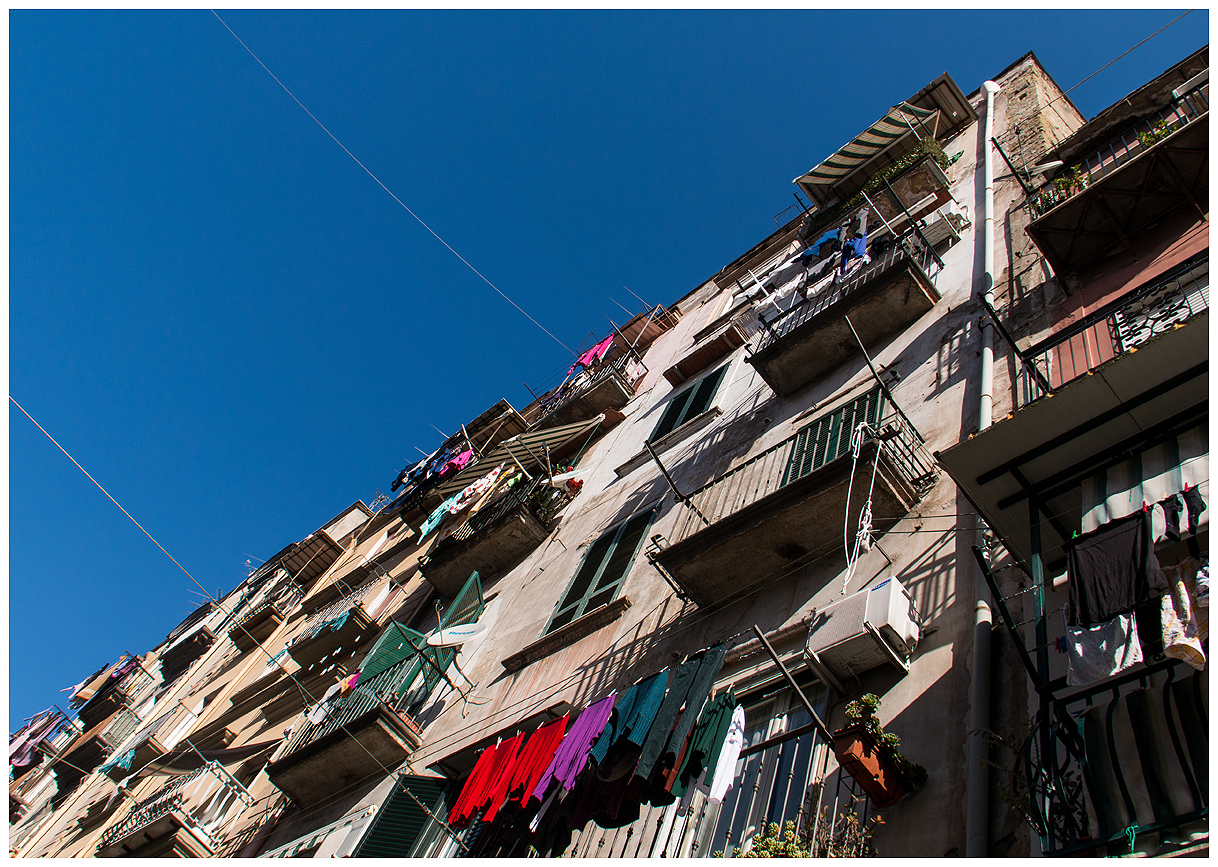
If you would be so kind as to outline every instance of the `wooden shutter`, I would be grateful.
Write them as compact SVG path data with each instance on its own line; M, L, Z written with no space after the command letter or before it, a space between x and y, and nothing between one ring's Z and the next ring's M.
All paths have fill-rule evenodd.
M655 513L653 508L634 517L601 536L590 547L580 567L546 628L546 634L565 625L583 614L614 599L636 556Z
M653 441L669 433L687 421L706 411L710 406L730 364L724 366L705 377L701 381L670 399L669 404L652 434L649 440Z
M815 419L796 434L782 484L786 485L803 477L850 452L851 437L857 425L865 419L876 432L883 412L883 393L878 389L874 389L830 413Z
M425 638L422 634L392 621L365 657L359 668L361 680L365 682L399 662L418 652L420 644L425 644Z
M353 853L353 857L370 858L401 858L409 856L422 831L430 818L419 804L434 812L446 782L445 780L411 776L401 779L390 796L381 806L371 825Z
M484 608L484 604L479 573L475 571L450 604L440 623L440 629L476 622ZM437 648L428 646L423 651L432 661L434 665L424 665L424 676L428 693L439 683L442 674L457 656L457 647Z

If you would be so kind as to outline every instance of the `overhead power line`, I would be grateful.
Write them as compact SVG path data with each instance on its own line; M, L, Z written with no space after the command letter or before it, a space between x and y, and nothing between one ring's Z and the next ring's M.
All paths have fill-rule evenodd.
M457 258L528 319L570 353L574 352L501 290L442 238L395 194L340 141L327 128L292 92L240 38L213 9L212 13L230 33L280 86L318 125L349 156L404 209Z

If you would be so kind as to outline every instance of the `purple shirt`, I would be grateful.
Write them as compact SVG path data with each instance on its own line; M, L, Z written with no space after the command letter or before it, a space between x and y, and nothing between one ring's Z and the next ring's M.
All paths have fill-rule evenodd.
M553 758L531 795L535 798L544 798L552 780L558 780L565 790L570 790L587 762L592 743L603 730L613 710L616 693L611 694L584 709L564 737Z

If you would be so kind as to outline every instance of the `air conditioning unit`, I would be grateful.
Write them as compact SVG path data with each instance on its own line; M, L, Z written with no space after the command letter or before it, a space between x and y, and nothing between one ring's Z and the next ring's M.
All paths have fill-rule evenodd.
M890 577L880 583L829 605L816 613L810 625L805 651L813 669L823 668L838 678L853 676L886 663L891 663L903 671L908 671L910 659L922 633L913 599L897 579Z

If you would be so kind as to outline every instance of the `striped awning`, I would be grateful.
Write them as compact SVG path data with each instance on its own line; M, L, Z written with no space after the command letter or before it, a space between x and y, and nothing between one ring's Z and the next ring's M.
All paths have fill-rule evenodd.
M544 462L545 449L556 450L582 434L591 430L603 421L605 415L601 414L588 420L536 430L527 431L503 441L452 478L441 483L436 487L435 492L446 498L489 472L496 466L505 462L514 464L518 462L527 468L540 462Z
M794 183L804 186L824 186L833 184L912 131L934 137L934 127L931 121L939 112L902 103L893 107L878 121L811 171L795 179Z

